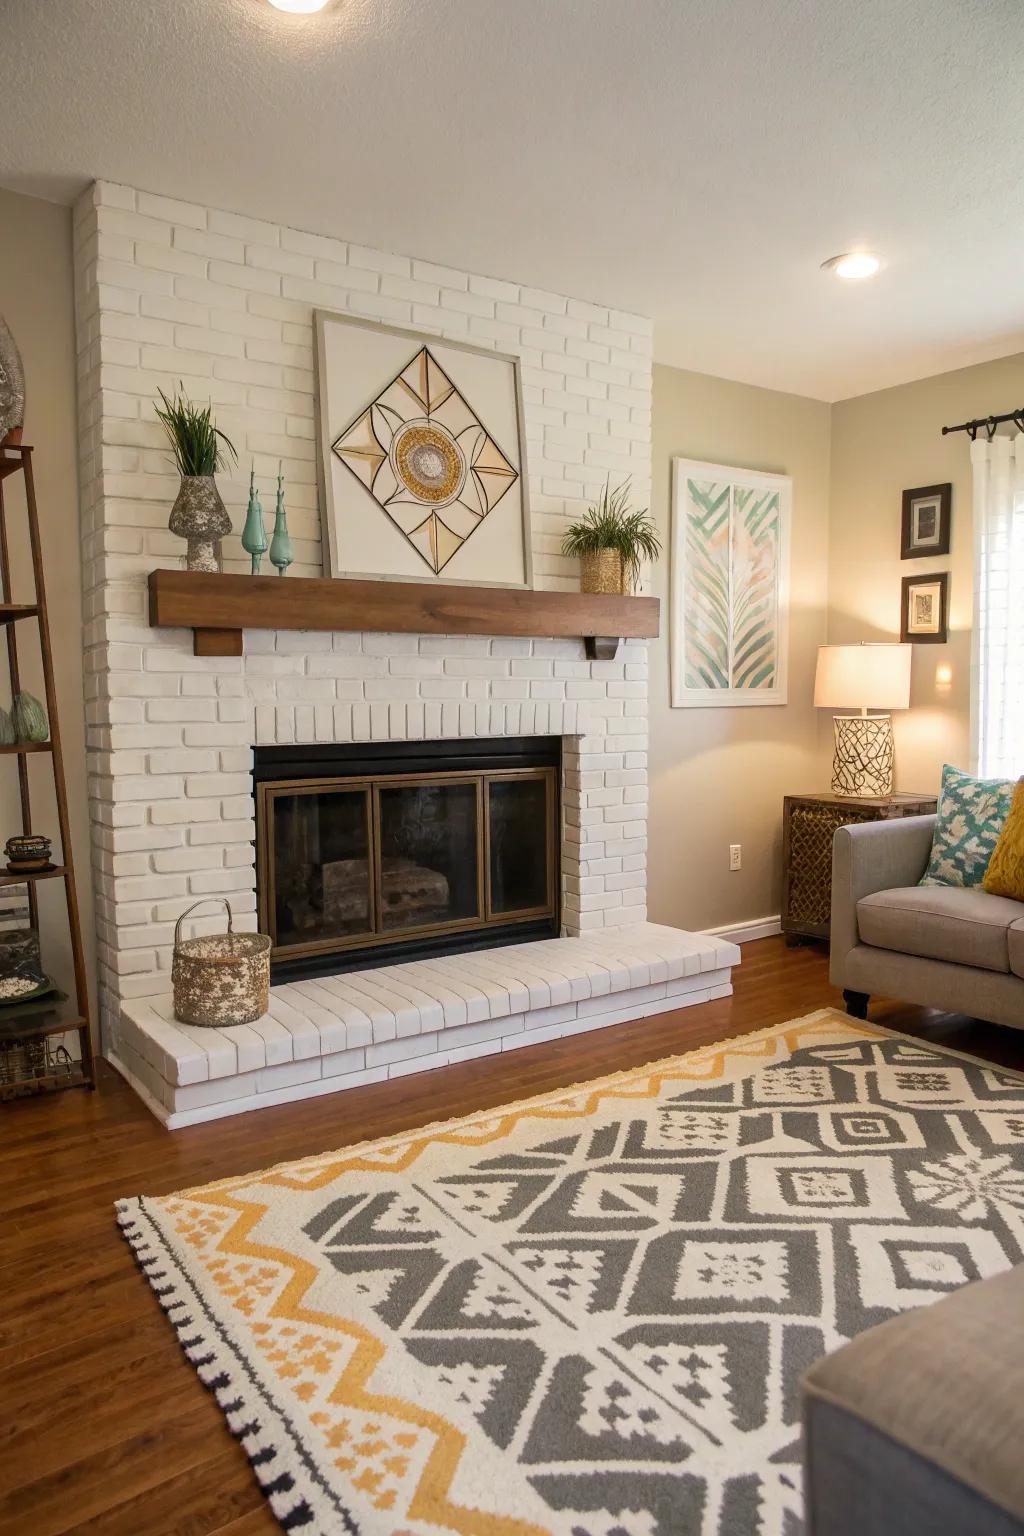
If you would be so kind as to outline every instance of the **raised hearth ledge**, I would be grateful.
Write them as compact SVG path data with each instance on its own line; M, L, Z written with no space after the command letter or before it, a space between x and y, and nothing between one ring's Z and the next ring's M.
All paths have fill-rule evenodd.
M176 1023L170 993L123 1002L116 1050L108 1053L113 1064L166 1126L172 1129L431 1069L730 995L731 968L740 962L740 949L726 939L645 923L606 929L593 936L552 939L273 986L269 1013L253 1025L211 1030Z
M589 659L612 659L620 639L651 639L659 634L660 602L657 598L369 580L207 574L161 569L149 573L150 624L156 627L193 628L195 655L241 656L243 629L443 634L584 639Z

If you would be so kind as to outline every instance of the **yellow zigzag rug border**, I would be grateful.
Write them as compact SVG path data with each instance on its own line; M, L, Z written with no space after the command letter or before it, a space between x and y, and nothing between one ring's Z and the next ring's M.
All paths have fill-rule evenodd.
M797 1048L793 1039L820 1024L846 1026L853 1036L891 1035L897 1033L853 1018L836 1008L822 1008L800 1017L698 1046L688 1051L571 1084L461 1116L430 1122L384 1136L277 1163L266 1168L174 1191L175 1196L195 1196L203 1192L228 1191L262 1181L287 1184L286 1175L326 1164L324 1182L351 1167L401 1173L431 1143L498 1122L491 1133L476 1139L474 1145L483 1145L509 1132L517 1120L527 1115L539 1115L572 1099L571 1115L591 1114L601 1099L614 1095L621 1096L627 1085L641 1081L652 1086L648 1092L629 1096L650 1097L667 1077L714 1079L722 1073L729 1058L753 1055L749 1047L781 1040L791 1051ZM407 1147L413 1155L396 1162L394 1153ZM593 1101L580 1106L576 1101L586 1093ZM316 1183L303 1180L299 1188L316 1188ZM694 1071L707 1062L707 1072Z

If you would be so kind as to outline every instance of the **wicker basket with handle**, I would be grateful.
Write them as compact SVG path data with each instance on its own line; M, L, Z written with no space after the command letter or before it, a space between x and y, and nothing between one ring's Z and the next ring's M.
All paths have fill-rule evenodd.
M208 1027L219 1027L252 1023L268 1011L269 997L271 938L263 933L235 933L230 905L225 898L213 898L221 901L227 913L227 933L182 940L179 932L185 919L205 902L196 902L179 917L175 929L172 969L174 1013L179 1022Z

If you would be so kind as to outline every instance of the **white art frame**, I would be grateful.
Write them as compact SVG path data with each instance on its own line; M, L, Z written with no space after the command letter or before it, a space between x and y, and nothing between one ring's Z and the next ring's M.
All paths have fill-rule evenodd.
M533 587L525 434L519 359L512 355L328 310L313 311L317 378L317 448L324 574L334 577L525 589ZM426 435L427 467L438 474L436 484L415 483L436 501L419 501L420 488L410 489L408 444ZM413 442L413 466L419 462L425 444Z
M670 548L671 668L671 706L696 708L780 706L788 703L789 583L792 494L792 477L682 458L672 460L672 514ZM746 626L736 634L737 622Z

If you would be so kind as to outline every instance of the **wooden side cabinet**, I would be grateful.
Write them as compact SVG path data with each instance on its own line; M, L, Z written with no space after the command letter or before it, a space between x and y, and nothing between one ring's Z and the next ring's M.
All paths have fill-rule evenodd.
M937 798L905 793L877 798L854 798L824 793L785 797L783 836L783 890L781 912L782 930L789 945L812 939L828 939L830 928L832 846L835 830L844 825L933 813L937 806Z

